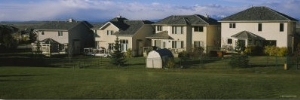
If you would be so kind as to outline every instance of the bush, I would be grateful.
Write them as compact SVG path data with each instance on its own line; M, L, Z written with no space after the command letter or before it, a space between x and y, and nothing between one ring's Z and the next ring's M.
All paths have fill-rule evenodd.
M285 47L279 47L281 48L274 46L265 46L264 51L264 52L270 56L286 56L287 54L287 48Z
M132 56L132 51L129 47L126 52L127 53L125 53L127 58L131 58Z
M245 54L255 56L262 55L263 49L262 47L258 46L249 46L245 48L244 52Z
M172 59L168 59L165 67L168 68L175 68L175 61Z
M248 67L249 59L248 61L248 56L246 55L233 55L231 58L230 62L229 60L229 65L233 68L247 68Z
M195 59L195 58L199 58L203 53L204 52L204 48L202 47L197 47L193 48L193 49L192 53L191 51L189 55Z

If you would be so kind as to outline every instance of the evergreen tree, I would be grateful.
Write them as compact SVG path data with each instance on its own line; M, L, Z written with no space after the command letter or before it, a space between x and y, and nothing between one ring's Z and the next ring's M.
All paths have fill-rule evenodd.
M117 37L115 41L113 53L111 55L111 63L114 65L120 66L124 66L125 62L126 64L125 55L121 52L120 47L120 45L118 37Z

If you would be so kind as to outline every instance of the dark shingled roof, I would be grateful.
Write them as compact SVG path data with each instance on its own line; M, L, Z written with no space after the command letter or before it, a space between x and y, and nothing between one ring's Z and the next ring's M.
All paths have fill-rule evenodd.
M247 39L260 40L266 40L264 38L257 35L248 31L244 31L240 32L236 34L231 36L232 37L239 39Z
M158 33L152 35L152 36L147 37L145 38L156 39L174 39L168 35L168 31L163 31Z
M168 24L175 25L205 25L210 24L215 25L220 23L216 22L218 21L212 18L208 17L207 17L200 15L194 14L196 15L173 15L165 18L153 24L156 25Z
M225 21L259 21L279 21L277 20L286 21L296 21L298 20L282 13L276 11L270 8L262 6L257 6L259 7L252 7L248 9L242 11L232 15L224 18L220 20L220 22Z
M148 24L152 24L153 22L146 20L129 20L120 16L115 18L114 18L104 24L100 27L99 28L103 27L103 25L107 25L105 24L110 23L114 25L120 29L118 32L114 33L115 34L121 36L125 36L129 35L130 36L135 34L143 25Z
M92 28L93 26L89 23L86 21L76 21L72 22L64 21L49 21L51 22L47 22L39 27L36 28L39 29L55 29L64 30L68 30L80 24L85 24L87 27Z

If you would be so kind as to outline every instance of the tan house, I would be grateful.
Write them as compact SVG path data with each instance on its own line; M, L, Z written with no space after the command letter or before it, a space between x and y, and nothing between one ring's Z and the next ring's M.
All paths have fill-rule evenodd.
M270 45L274 45L278 47L287 47L291 50L295 49L294 47L299 43L295 40L299 40L299 34L296 34L296 24L297 20L296 19L267 7L261 6L256 7L252 7L250 8L229 16L222 19L218 22L221 22L221 33L222 35L221 40L221 44L223 49L229 51L239 49L235 47L246 47L251 45L262 46Z
M154 33L154 29L151 24L153 23L151 21L143 20L129 20L123 17L119 16L117 17L112 19L104 24L97 27L94 27L93 29L95 33L95 45L96 49L104 49L108 52L112 52L115 41L118 36L120 43L121 47L121 51L125 52L129 49L131 49L133 53L132 52L133 56L139 56L143 54L143 47L148 45L146 44L148 44L145 37L146 37L153 34Z
M212 50L217 50L220 46L220 24L214 19L208 16L196 15L173 15L163 19L151 25L155 26L155 32L152 36L146 37L152 40L152 46L155 46L159 48L164 48L171 49L172 53L177 53L183 51L191 51L192 49L193 48L198 47L202 47L204 48L206 53L208 53Z
M35 29L35 31L38 37L37 36L37 41L39 41L40 46L40 50L41 50L43 54L51 55L52 54L80 54L83 52L83 48L93 46L93 40L94 40L93 36L92 25L85 21L76 21L72 19L67 20L69 21L55 21L47 22L39 27ZM37 47L37 43L36 43L34 44L33 45L33 50L36 51L38 46Z

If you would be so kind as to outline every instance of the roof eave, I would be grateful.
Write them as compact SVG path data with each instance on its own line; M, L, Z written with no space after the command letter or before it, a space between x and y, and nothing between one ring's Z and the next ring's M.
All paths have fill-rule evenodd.
M298 21L288 20L221 20L217 22L222 22L220 23L225 22L296 22Z

